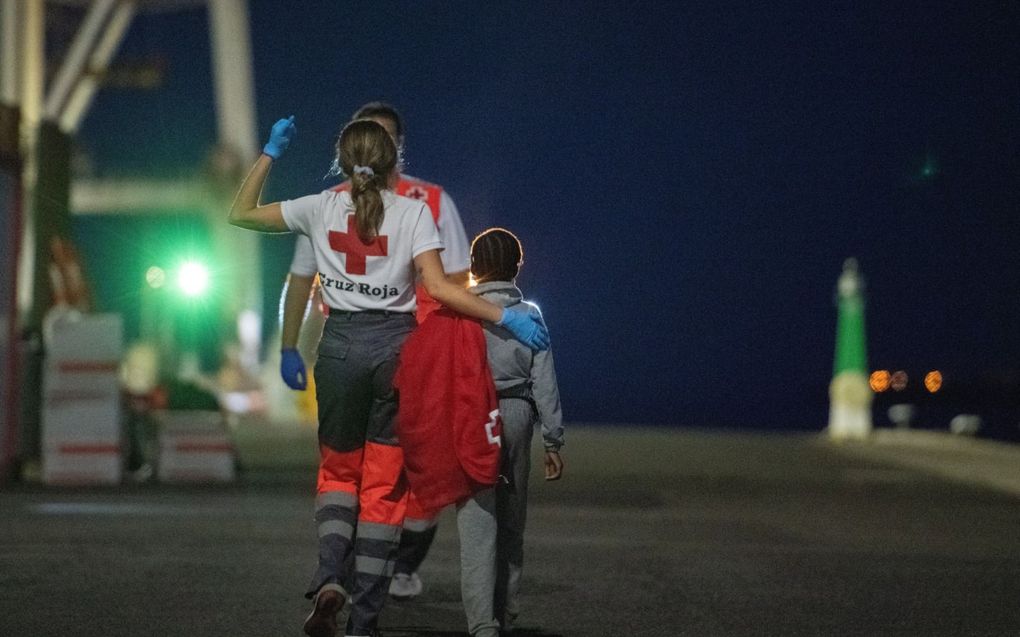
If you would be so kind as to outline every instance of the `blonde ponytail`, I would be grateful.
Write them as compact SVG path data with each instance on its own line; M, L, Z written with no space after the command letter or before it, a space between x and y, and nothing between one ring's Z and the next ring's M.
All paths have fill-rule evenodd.
M384 208L381 191L387 187L388 178L395 169L398 155L396 145L385 129L373 120L361 119L350 122L342 131L337 142L337 160L344 173L350 176L352 200L355 206L356 224L358 235L363 242L370 242L377 236L384 217Z

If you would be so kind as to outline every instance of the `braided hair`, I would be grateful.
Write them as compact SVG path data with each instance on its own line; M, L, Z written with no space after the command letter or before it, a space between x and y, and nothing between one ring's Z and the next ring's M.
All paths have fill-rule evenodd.
M523 249L521 243L515 235L506 229L495 227L487 230L478 235L472 242L470 250L471 256L471 274L477 283L482 283L490 281L511 281L516 277L523 262Z
M398 153L395 143L385 129L377 122L367 119L360 119L348 123L341 132L336 145L337 161L343 173L350 176L352 199L355 205L357 233L363 242L368 243L376 237L383 219L384 209L381 193L387 186L389 177L396 167Z

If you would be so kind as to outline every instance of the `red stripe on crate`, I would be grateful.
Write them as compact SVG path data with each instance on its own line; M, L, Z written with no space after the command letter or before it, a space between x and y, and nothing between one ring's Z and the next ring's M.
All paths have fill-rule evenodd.
M120 454L120 447L118 444L66 444L58 446L58 451L63 454L78 455L109 454Z
M176 444L174 448L179 452L232 452L234 447L229 443L210 443L188 442Z
M115 360L109 360L105 361L99 360L66 360L58 363L58 371L65 373L92 372L116 372L119 367L119 362Z

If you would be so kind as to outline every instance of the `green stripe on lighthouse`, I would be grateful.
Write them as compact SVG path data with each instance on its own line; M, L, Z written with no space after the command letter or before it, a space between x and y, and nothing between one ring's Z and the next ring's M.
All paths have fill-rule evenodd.
M867 373L867 354L864 312L863 283L856 259L850 258L844 262L843 271L837 283L837 303L838 309L836 343L833 376L848 371Z

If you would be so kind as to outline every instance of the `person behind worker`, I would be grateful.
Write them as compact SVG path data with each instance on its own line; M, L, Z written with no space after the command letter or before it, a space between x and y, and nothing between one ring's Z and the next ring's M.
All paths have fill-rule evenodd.
M283 202L260 204L261 193L272 165L290 144L296 129L293 117L275 122L267 144L243 182L227 217L232 225L262 232L295 231L310 238L320 274L323 298L330 309L318 349L315 373L320 451L315 516L319 534L318 565L305 595L314 603L302 629L312 637L335 637L338 613L351 595L345 635L359 637L374 634L385 601L406 507L406 480L402 475L403 456L395 435L396 397L391 381L401 346L415 326L415 276L435 300L467 316L503 326L526 346L541 350L548 346L548 332L538 320L479 298L446 278L439 255L442 245L427 205L392 192L397 176L397 145L381 124L364 118L345 125L336 143L336 162L351 181L350 191L326 191ZM348 558L353 553L353 574Z
M504 479L494 487L479 492L458 506L457 519L461 550L461 579L462 597L470 634L475 637L496 637L500 631L511 632L520 611L519 603L532 438L536 427L540 428L545 449L544 466L545 479L551 481L561 479L564 465L560 453L564 438L560 399L551 350L535 351L516 341L504 327L485 323L484 329L488 361L499 400L499 411L502 421L500 472ZM523 260L523 249L517 237L503 228L491 228L478 235L471 244L471 274L477 284L469 290L480 298L514 312L542 319L538 306L525 301L515 281Z

